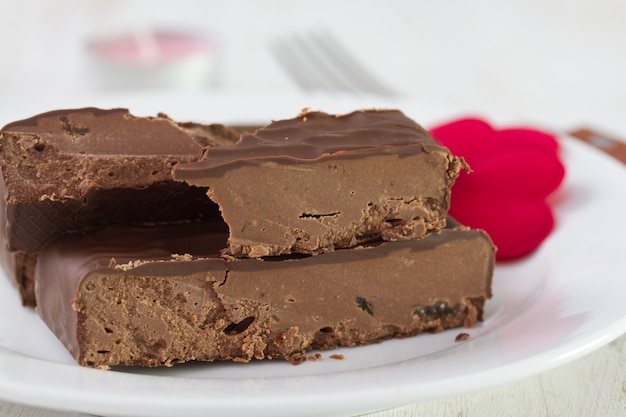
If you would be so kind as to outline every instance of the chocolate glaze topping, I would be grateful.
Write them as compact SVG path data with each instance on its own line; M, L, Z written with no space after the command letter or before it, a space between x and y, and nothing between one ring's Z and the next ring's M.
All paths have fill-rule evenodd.
M296 118L276 121L249 134L244 134L234 146L222 146L207 148L201 160L191 164L184 164L175 168L175 177L182 179L195 177L194 172L214 167L219 167L241 161L268 159L316 160L325 156L358 154L375 152L380 153L389 148L420 147L427 151L443 150L422 127L397 110L360 110L342 115L333 115L317 111L305 111Z
M104 110L96 108L84 108L71 111L63 110L52 111L6 125L2 131L17 134L28 134L37 136L38 140L34 146L42 149L49 145L54 145L60 152L69 153L99 155L185 155L198 152L198 146L205 145L191 140L188 134L165 116L161 115L155 118L134 117L125 109ZM142 137L141 141L128 139Z

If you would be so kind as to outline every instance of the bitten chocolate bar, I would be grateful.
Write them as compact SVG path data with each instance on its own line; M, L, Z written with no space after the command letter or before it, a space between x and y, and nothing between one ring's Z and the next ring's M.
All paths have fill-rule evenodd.
M177 123L162 115L155 117L134 117L125 109L104 110L93 108L78 109L52 111L6 125L0 132L0 167L3 173L0 179L1 209L0 253L3 265L20 289L24 304L31 305L35 303L32 287L32 273L37 254L46 243L60 234L106 224L153 224L165 222L206 220L219 216L216 206L206 196L206 189L173 181L171 175L172 166L197 160L204 147L235 143L240 133L220 125L203 125L192 123Z
M339 248L353 247L367 241L380 239L392 241L416 239L441 230L449 207L450 189L464 165L463 160L455 157L445 148L439 146L423 128L397 110L362 110L339 116L318 112L305 112L293 119L276 121L250 134L244 134L235 145L209 147L200 161L174 166L174 178L196 186L209 187L209 197L219 205L223 218L230 227L229 254L235 257L257 257L296 253L314 254Z

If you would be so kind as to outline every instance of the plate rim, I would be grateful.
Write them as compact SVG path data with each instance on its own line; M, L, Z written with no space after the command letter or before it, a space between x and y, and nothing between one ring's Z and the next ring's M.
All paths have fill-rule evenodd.
M494 378L500 383L510 382L555 368L585 355L611 342L626 332L626 313L605 327L587 334L585 338L561 345L557 348L545 351L540 354L499 367L465 375L456 378L462 380L472 377L481 376L483 380L475 381L471 389L461 389L458 383L456 389L443 392L438 396L421 397L414 392L418 387L413 385L372 387L368 390L359 388L358 392L351 392L351 401L341 401L341 406L334 404L324 407L318 406L311 415L319 415L320 413L343 412L348 413L371 412L382 409L406 404L408 400L418 401L468 393L494 386ZM61 386L47 387L46 396L41 390L44 386L31 386L22 381L11 381L4 373L0 373L0 398L8 401L54 409L67 410L94 413L102 413L102 409L97 407L93 400L111 401L113 393L101 392L86 396L69 408L62 402L76 396L63 390ZM104 412L108 415L142 415L146 412L158 412L150 415L167 415L158 413L171 411L184 412L188 415L200 415L206 412L205 408L198 410L193 404L204 406L212 400L208 398L196 398L181 409L169 410L166 404L172 405L171 401L165 398L157 398L161 409L139 410L138 397L124 396L121 403ZM41 370L52 372L64 372L69 365L47 361L43 359L27 356L4 347L0 346L0 370L8 360L25 368L37 367ZM608 161L609 157L587 145L579 143L565 134L560 134L564 148L576 152L589 152ZM311 403L319 401L319 394L305 392L297 398L283 399L284 406L298 401L298 408L302 407L302 401ZM253 404L242 402L237 410L243 415L251 410L260 411ZM519 119L508 116L486 115L489 119L506 123ZM276 402L275 395L265 398L255 398L258 404ZM229 412L233 410L232 398L221 398L219 402L223 402ZM456 110L451 113L455 119L460 115L484 113ZM72 367L73 371L100 373L104 371L86 368ZM380 401L381 389L385 390L388 397L386 401ZM360 408L353 404L356 398L364 401ZM403 100L395 99L401 109ZM358 101L351 95L347 101ZM610 160L609 167L614 163L620 165L615 161ZM346 392L334 394L343 397ZM158 376L149 376L153 378L170 378ZM275 410L266 415L276 415ZM132 375L143 379L144 375ZM626 169L622 169L622 174L626 174ZM419 108L420 104L411 105ZM442 379L437 384L446 382ZM325 375L315 375L321 378ZM33 399L33 392L37 394Z

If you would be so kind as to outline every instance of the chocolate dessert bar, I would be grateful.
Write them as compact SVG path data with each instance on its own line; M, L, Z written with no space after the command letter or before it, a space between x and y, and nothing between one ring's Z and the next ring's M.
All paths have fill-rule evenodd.
M486 233L456 225L423 239L394 242L376 242L350 249L339 249L314 256L296 255L258 259L227 259L219 257L218 252L226 243L228 232L223 224L139 227L112 227L86 233L65 235L52 242L41 251L36 267L36 291L40 315L80 365L107 369L116 365L169 366L180 362L228 360L245 362L253 359L280 358L296 363L304 361L308 350L370 344L394 337L412 336L424 331L435 331L462 326L471 327L482 318L484 301L491 296L491 282L494 263L494 248Z
M125 109L102 110L94 107L50 112L8 124L0 131L1 211L0 253L4 261L3 265L20 289L24 304L34 305L31 273L38 251L49 241L60 234L105 224L126 223L142 224L168 222L205 220L220 216L217 207L205 196L208 190L172 180L171 171L173 165L196 161L204 147L234 143L239 137L239 132L220 125L203 125L192 123L175 123L164 115L154 117L134 117Z
M339 116L318 112L304 112L294 119L276 121L250 134L244 134L234 146L218 146L207 148L201 161L176 165L173 170L175 179L200 187L209 187L209 197L219 205L223 218L230 227L229 254L235 257L261 257L295 253L314 254L335 249L353 247L365 242L381 239L390 241L418 239L442 229L449 206L450 188L464 165L463 160L455 157L445 148L439 146L425 130L398 110L363 110Z

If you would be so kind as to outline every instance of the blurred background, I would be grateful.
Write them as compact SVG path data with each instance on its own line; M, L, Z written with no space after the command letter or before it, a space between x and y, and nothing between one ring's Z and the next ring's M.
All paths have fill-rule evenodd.
M321 29L331 32L370 72L398 93L424 101L485 111L504 113L543 121L562 128L590 125L610 134L626 137L626 2L619 0L480 0L414 1L320 0L312 2L281 0L202 0L154 1L141 0L1 0L0 9L0 119L4 110L40 100L53 104L56 97L94 97L114 91L192 89L198 91L267 94L298 92L299 88L279 64L269 47L275 40ZM173 56L174 67L154 79L124 67L138 57L124 56L119 42L159 32L185 33L200 39L203 62L185 65L181 56ZM157 66L160 57L142 56ZM107 46L118 47L118 53L105 50Z
M0 0L0 125L43 111L63 107L67 102L95 105L104 96L119 96L116 106L127 107L124 97L167 97L174 92L193 91L208 97L267 97L268 103L303 92L276 59L271 47L278 41L321 30L332 34L368 71L400 95L437 106L508 115L518 120L535 121L563 130L586 126L618 138L626 138L626 0L383 0L323 0L311 1L281 0ZM563 396L563 402L579 405L597 392L602 402L612 394L597 383L610 380L597 375L614 370L611 364L622 363L622 344L592 362L581 390L589 386L602 388L583 398ZM534 379L522 386L519 404L537 397L535 410L547 408L536 384L553 388L552 398L561 394L557 387L579 375L578 368L569 368L554 376L554 385ZM483 411L492 396L477 396L458 400ZM596 408L596 402L585 402L583 411ZM620 376L612 387L624 387ZM13 415L25 415L16 407ZM502 397L511 397L504 387ZM603 362L612 354L613 362Z

